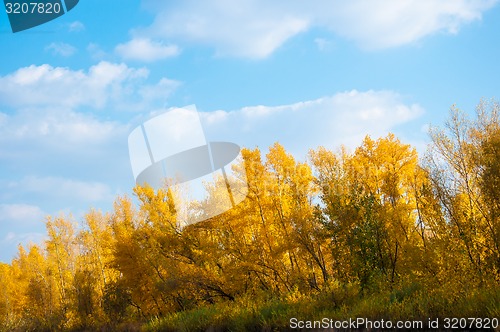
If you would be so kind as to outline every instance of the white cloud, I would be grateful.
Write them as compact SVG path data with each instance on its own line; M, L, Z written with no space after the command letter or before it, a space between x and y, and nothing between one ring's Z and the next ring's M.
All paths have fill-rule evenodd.
M149 71L143 68L133 68L120 64L102 62L86 70L74 70L46 65L26 67L4 76L0 76L0 140L0 202L12 201L24 203L26 197L37 198L29 202L43 202L43 208L47 211L59 210L60 206L73 207L96 201L110 203L113 198L110 193L125 185L125 189L134 185L127 153L128 120L138 114L125 114L124 110L142 111L156 109L163 106L170 93L178 86L178 82L163 77L151 85L148 81ZM8 187L13 179L23 179L33 186L50 183L46 195L40 191L26 189L22 186ZM49 199L51 191L68 193L57 199ZM65 182L57 181L58 177L72 179ZM104 108L106 112L95 113L91 111ZM77 199L68 199L76 196L70 192L80 192ZM110 187L103 187L102 183L107 183ZM36 177L25 178L29 174Z
M8 251L16 251L16 248L11 245L21 244L25 247L30 244L40 244L46 239L47 235L42 233L34 233L36 232L28 233L20 233L8 232L4 238L0 240L0 246L6 246ZM0 261L2 260L7 261L9 256L2 250L2 257L0 257Z
M332 44L333 43L324 38L316 38L315 37L314 42L319 50L322 51L324 51L328 49Z
M334 149L343 144L353 147L360 143L363 137L368 134L375 137L384 136L399 125L415 119L422 115L425 111L417 104L405 104L397 93L390 91L371 91L361 92L354 90L314 100L274 107L261 106L247 107L237 111L229 111L203 112L201 115L207 137L210 141L231 141L247 147L259 147L265 149L277 141L284 145L288 150L301 157L307 153L308 149L323 146Z
M130 187L134 184L125 182L132 177L126 149L126 140L129 130L129 125L114 121L101 120L89 114L59 109L43 108L41 109L27 109L8 116L0 128L0 186L0 201L24 201L29 198L31 202L36 202L49 212L58 210L63 206L69 207L84 206L90 202L96 202L110 204L113 198L111 193L119 186ZM107 183L108 187L102 183Z
M54 55L59 55L65 57L69 57L73 55L77 52L77 49L74 47L72 45L60 42L61 43L59 43L54 42L45 47L46 52L47 51L51 51Z
M94 60L100 61L104 60L107 56L107 54L99 45L94 43L90 43L87 47L87 51Z
M463 25L482 18L482 13L495 5L498 0L412 0L400 1L378 0L358 0L343 2L332 6L332 11L326 11L324 15L318 14L318 23L331 29L336 33L354 41L363 48L376 49L392 47L412 43L437 32L457 33L459 28Z
M301 0L291 0L278 2L259 0L245 0L239 1L221 0L162 2L154 0L145 0L145 5L157 14L153 24L147 29L135 31L143 36L187 41L207 44L215 47L218 54L257 58L262 58L268 56L290 38L313 27L327 28L336 34L352 40L363 48L377 49L397 46L412 43L437 32L445 32L456 33L462 25L481 19L483 12L494 6L498 0L407 0L401 1L379 0L313 0L305 2Z
M38 222L42 223L45 219L46 214L40 207L32 205L24 204L0 204L0 223L7 222L11 222L17 224L32 224Z
M9 231L3 238L0 238L0 261L6 262L10 262L15 256L18 252L17 245L21 244L23 247L28 248L32 244L36 244L40 245L47 239L47 235L45 233L37 232L24 232L18 233ZM1 232L0 235L4 235Z
M144 38L135 38L124 44L116 45L115 52L125 59L132 60L137 60L147 62L151 62L175 56L181 52L177 45L165 45L161 42L154 41Z
M147 69L102 61L88 69L78 70L47 65L25 67L0 77L0 203L0 230L0 259L12 257L15 243L25 243L43 232L44 210L51 214L66 208L70 212L86 211L90 206L109 210L117 192L128 191L134 184L127 152L126 138L129 131L127 119L138 114L125 114L124 110L141 111L155 109L163 105L168 97L180 83L166 78L151 82ZM29 219L40 223L25 224ZM95 113L95 109L107 111Z
M79 21L74 21L68 25L68 28L69 32L80 32L84 30L85 30L85 28L84 24Z
M17 251L17 246L20 244L25 247L32 243L42 243L46 235L42 233L45 228L45 222L47 214L38 206L26 204L0 204L0 261L8 262L14 257Z
M125 114L123 110L142 111L163 107L168 97L180 83L163 77L151 85L148 81L149 71L144 68L131 68L124 64L101 62L87 70L74 70L46 65L24 67L0 78L0 118L0 180L7 177L13 178L32 173L35 168L38 174L62 174L70 178L79 178L83 173L90 178L109 179L110 183L116 184L120 178L126 178L130 173L128 159L126 153L126 139L129 129L127 118L134 116ZM6 190L0 190L0 201L9 194ZM95 109L105 109L107 113L91 113ZM11 194L17 197L23 196Z
M0 142L22 141L45 141L50 144L59 144L71 145L78 144L93 145L100 144L112 138L117 134L126 130L126 126L116 122L106 121L100 121L91 115L65 110L61 110L49 108L45 109L25 110L10 116L5 116L3 123L3 128L0 132ZM2 122L0 119L0 126Z
M92 181L89 182L58 177L47 177L27 176L21 180L9 183L8 186L11 190L21 189L26 193L42 194L47 197L50 197L54 199L59 199L89 202L112 201L114 197L109 186L103 183Z
M177 81L168 79L163 77L156 85L148 85L141 87L138 91L139 95L145 100L165 100L181 83Z
M155 10L159 10L155 21L146 34L167 38L180 38L189 41L204 43L216 46L218 55L234 55L255 58L262 58L269 55L289 38L305 30L308 26L308 19L287 10L288 5L284 3L284 11L264 1L246 0L236 2L227 0L202 1L180 1L176 7L168 3L161 4L154 2Z
M175 81L162 79L158 85L149 85L145 83L149 75L149 71L145 68L131 68L124 64L117 64L103 61L89 68L87 72L80 70L73 70L61 67L53 67L46 64L38 66L33 65L19 69L13 73L0 77L0 105L4 105L18 108L25 107L44 107L48 106L74 108L85 106L96 108L112 107L122 109L140 109L147 106L156 100L145 100L137 91L150 88L162 89L164 93L160 98L164 101L179 83ZM160 97L157 92L154 97Z
M42 233L45 228L45 222L47 214L38 206L26 204L0 204L0 261L8 262L13 258L17 251L17 245L21 244L25 247L31 243L41 243L46 236Z

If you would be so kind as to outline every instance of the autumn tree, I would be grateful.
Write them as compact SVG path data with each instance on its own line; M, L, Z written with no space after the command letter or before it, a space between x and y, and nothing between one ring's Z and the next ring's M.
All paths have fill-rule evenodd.
M0 278L1 282L0 286L0 326L4 326L6 330L8 328L13 326L15 320L15 316L13 308L13 294L12 290L17 286L14 281L12 277L12 268L9 264L0 263ZM0 331L2 330L0 327Z
M403 143L392 134L376 139L365 137L360 146L350 152L345 146L334 152L321 147L311 152L307 161L299 161L276 142L264 156L259 149L241 149L241 157L225 176L216 176L205 184L206 198L188 203L187 211L203 222L180 224L179 195L175 186L154 189L146 185L134 187L135 198L118 197L110 214L91 210L78 225L67 217L47 218L47 239L39 245L21 246L17 255L10 264L0 264L0 330L80 330L115 329L123 323L148 321L153 318L223 302L239 305L239 299L280 299L317 294L337 299L347 293L355 301L374 292L397 302L399 294L422 289L418 294L426 304L427 294L442 288L454 299L468 289L497 286L500 275L500 107L495 103L481 103L474 121L454 107L445 129L431 129L431 148L422 163L413 147ZM230 188L247 194L245 199L225 212L214 216L215 209L228 204L228 182L241 184Z
M367 136L360 147L351 155L344 149L337 155L323 149L312 153L312 160L318 173L317 178L318 184L321 189L321 198L323 205L324 220L331 233L336 278L348 281L354 277L367 287L374 278L381 277L392 284L405 270L411 257L409 253L418 240L417 229L416 200L412 188L418 176L418 157L416 151L408 145L402 143L391 134L376 141Z
M104 215L98 211L93 210L84 216L83 227L79 232L76 238L79 253L76 262L76 270L74 274L73 284L76 307L76 312L78 316L79 324L82 328L92 326L95 322L115 320L116 321L115 317L107 317L104 308L104 295L108 288L108 285L114 283L118 277L118 272L111 265L113 258L114 238L110 220L111 218L109 214Z
M439 205L443 212L449 230L458 241L457 246L453 246L457 267L465 273L473 273L481 283L492 273L498 275L499 267L499 245L498 192L498 160L499 107L497 103L488 103L482 102L478 107L475 121L469 119L464 112L455 107L451 107L450 118L444 129L431 129L432 147L426 161L426 167L431 175L434 191L439 200ZM466 252L465 256L458 254L462 251Z

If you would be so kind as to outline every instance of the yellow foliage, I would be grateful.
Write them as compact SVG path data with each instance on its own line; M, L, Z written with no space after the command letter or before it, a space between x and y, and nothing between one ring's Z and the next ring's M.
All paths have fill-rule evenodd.
M263 158L259 149L243 149L241 162L233 166L234 176L248 179L248 197L225 213L199 223L179 228L174 200L179 199L178 193L166 188L157 190L147 186L134 188L139 203L138 208L126 197L117 198L112 213L88 212L79 228L67 217L49 218L46 222L48 237L43 246L20 247L17 257L9 264L0 264L0 324L8 329L89 330L104 326L114 326L128 320L138 321L203 306L259 297L283 296L289 304L298 304L309 294L332 294L338 302L359 288L360 292L390 292L396 300L423 287L430 289L440 287L473 289L478 285L497 285L500 275L500 181L500 129L497 106L493 105L494 112L480 111L477 122L465 121L459 110L454 110L447 131L433 130L433 152L421 163L414 148L401 142L392 134L375 140L367 136L353 153L343 147L336 153L321 147L309 153L309 162L299 162L278 143L274 144ZM204 213L203 209L222 201L224 186L208 185L206 201L195 202L191 208L195 213ZM391 305L395 308L403 307L402 301Z

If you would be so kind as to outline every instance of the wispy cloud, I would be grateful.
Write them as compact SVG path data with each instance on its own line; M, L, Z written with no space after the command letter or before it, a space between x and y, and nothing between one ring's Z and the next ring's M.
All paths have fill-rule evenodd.
M126 43L117 45L115 49L115 52L125 59L130 60L136 60L146 62L152 62L175 56L180 53L179 47L175 45L165 45L161 42L155 41L145 38L135 38Z
M5 234L0 233L0 236L5 235L2 237L0 237L0 261L6 262L10 262L15 256L17 252L17 245L21 245L26 248L32 244L36 244L41 245L47 237L46 233L38 232L9 232Z
M17 250L17 245L28 246L30 243L37 244L41 243L45 237L43 231L45 228L45 222L47 214L39 207L35 205L25 204L0 204L0 261L8 262L14 256Z
M33 223L42 223L45 217L46 213L39 207L34 205L24 204L0 204L0 223L11 222L11 223L29 225L33 225Z
M245 0L236 2L228 0L209 0L201 2L192 0L173 2L160 2L152 0L145 0L145 5L156 13L155 21L149 28L136 31L144 36L200 43L213 46L218 54L256 58L264 58L272 53L291 37L315 27L325 28L337 35L353 41L362 48L375 49L394 47L414 42L438 32L456 33L462 25L481 19L483 13L495 5L498 0L410 0L406 1L372 0L333 1L317 0L308 1L292 0L284 2L274 2L259 0Z
M85 26L82 22L78 21L74 21L69 24L68 27L69 32L80 32L85 30Z
M84 181L72 179L68 179L59 177L44 177L28 176L17 182L12 182L7 186L12 190L21 189L23 192L41 194L50 197L53 199L59 199L88 202L111 201L114 199L110 188L106 184L94 181Z
M316 38L315 37L314 42L319 50L321 51L325 51L331 47L332 46L332 42L324 38Z
M474 21L481 20L483 13L497 4L498 0L444 0L440 1L426 0L393 1L387 0L356 0L345 2L337 1L331 8L323 13L318 13L317 18L318 23L330 29L337 34L353 41L363 48L370 49L379 49L393 47L413 43L427 36L440 32L457 33L462 26Z
M13 73L5 76L0 76L0 104L17 108L26 107L39 107L52 106L74 108L85 106L99 109L111 105L119 105L123 110L144 107L155 100L144 100L140 93L144 89L157 88L163 91L162 99L164 100L178 87L178 82L171 80L160 80L159 86L149 85L145 82L149 75L149 70L145 68L131 68L124 64L118 64L103 61L89 68L87 72L80 70L73 70L62 67L53 67L47 64L37 66L33 65L19 69ZM160 94L154 94L156 98Z
M413 121L424 114L424 110L420 105L404 103L404 97L393 91L361 91L353 90L313 100L278 106L252 106L233 111L220 110L209 112L199 112L207 139L211 141L230 141L249 148L258 147L266 149L277 141L298 157L305 157L309 149L321 146L333 149L337 148L342 144L353 147L359 144L366 134L376 137L383 136L395 129L400 125ZM183 124L183 119L179 117L179 121L172 120L172 123Z
M118 121L101 120L90 114L76 112L69 110L35 108L20 111L8 116L0 128L0 164L5 171L0 176L0 201L37 203L46 211L52 213L62 208L81 209L94 205L101 207L112 203L118 187L124 185L128 188L133 186L133 182L127 183L128 179L132 180L126 149L126 140L129 130L128 124L123 124Z
M51 145L68 145L77 146L80 144L91 145L101 144L112 137L116 131L123 130L118 122L106 121L102 121L89 114L79 113L68 110L50 109L42 109L24 110L12 115L3 115L4 119L3 126L0 122L0 142L7 144L16 141L34 142L36 141L40 142L44 140Z
M101 61L105 59L108 55L99 45L94 43L89 43L86 49L89 54L91 58L97 61Z
M165 77L151 83L148 69L130 67L124 64L101 62L84 71L46 65L24 67L4 76L0 76L0 179L0 202L38 204L49 214L66 207L71 210L110 206L116 194L122 188L128 189L134 186L127 153L128 122L139 114L123 111L140 111L162 107L169 96L180 83Z
M73 55L77 52L77 49L73 46L72 45L60 42L59 43L53 42L45 47L46 52L47 51L51 51L54 55L59 55L65 57L69 57Z

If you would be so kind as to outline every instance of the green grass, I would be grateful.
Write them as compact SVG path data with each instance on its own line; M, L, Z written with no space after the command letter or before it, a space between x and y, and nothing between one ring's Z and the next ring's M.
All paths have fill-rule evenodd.
M412 284L391 291L387 290L363 295L355 285L330 287L330 289L321 293L311 294L302 294L294 292L280 298L267 298L260 296L240 298L232 302L223 302L154 319L142 327L144 331L279 331L289 329L290 318L295 317L300 320L320 320L325 317L336 320L354 319L360 317L372 319L409 320L422 320L426 322L428 318L461 317L481 317L498 318L500 314L500 288L478 289L470 291L459 289L452 291L436 288L431 290L422 288L418 285Z

